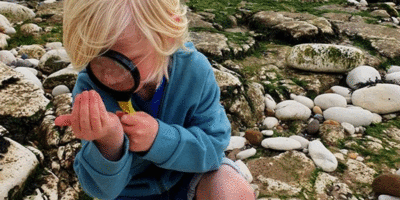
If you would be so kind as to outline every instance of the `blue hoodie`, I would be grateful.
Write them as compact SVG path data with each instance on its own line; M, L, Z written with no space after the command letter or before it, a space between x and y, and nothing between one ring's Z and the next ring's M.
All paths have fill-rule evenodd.
M94 197L102 199L113 199L119 196L130 197L136 197L160 194L168 190L180 180L185 173L202 173L218 169L224 156L224 151L229 142L231 128L224 109L220 103L220 90L215 79L212 68L206 57L195 49L193 43L189 42L184 45L189 49L185 50L181 49L172 55L172 61L169 68L169 80L165 86L158 114L156 118L159 125L158 133L150 150L143 156L129 150L129 142L126 135L124 141L124 152L122 158L117 161L110 161L104 158L92 141L82 141L82 148L76 156L74 164L74 169L85 192ZM89 78L85 70L84 70L79 73L72 95L74 100L76 95L86 90L94 89L100 94L108 111L114 113L120 109L117 102L108 94L97 87Z

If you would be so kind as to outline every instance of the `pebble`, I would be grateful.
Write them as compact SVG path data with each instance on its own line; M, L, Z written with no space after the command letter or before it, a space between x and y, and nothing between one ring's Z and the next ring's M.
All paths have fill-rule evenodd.
M333 93L329 93L327 94L322 94L317 96L314 100L315 105L319 106L322 110L325 110L332 107L346 107L347 105L347 100L342 96L338 94Z
M341 153L335 153L334 156L338 159L342 161L346 160L344 159L344 155Z
M317 114L315 115L314 116L315 120L316 119L321 123L325 122L324 121L324 118L322 114Z
M364 160L364 158L360 156L359 156L355 159L358 161L363 162Z
M346 149L340 149L339 151L345 155L349 154L348 153L348 150Z
M331 89L333 92L342 96L346 99L347 103L351 103L351 96L350 89L346 87L338 86L332 86Z
M295 135L288 137L291 139L297 140L296 141L300 142L302 150L303 149L307 149L309 144L309 140L308 140L303 137Z
M352 152L350 153L348 153L348 157L352 159L356 159L358 157L358 153Z
M309 123L306 130L308 134L313 135L317 134L319 132L320 124L318 120L314 119L310 122L312 123Z
M313 108L313 112L316 114L321 114L322 115L323 114L322 109L318 106L314 106Z
M393 196L398 197L400 197L400 189L399 191L400 185L400 175L394 174L384 174L375 178L372 184L372 188L375 193L378 194L384 194Z
M273 117L266 117L263 122L263 125L267 127L267 129L272 129L279 124L279 122L277 118Z
M353 135L355 132L355 127L351 124L346 122L342 122L341 124L345 131L351 135Z
M385 78L387 82L388 80L388 82L390 81L396 84L400 84L400 72L393 72L395 73L386 74Z
M265 136L273 136L274 132L273 130L264 130L260 132Z
M293 100L294 100L306 106L310 109L313 109L314 105L313 99L312 101L310 98L304 96L300 96L300 95L298 96L294 96Z
M317 140L315 140L309 143L309 154L316 165L326 172L331 172L335 171L338 165L338 163L336 157L323 145L321 141Z
M309 108L298 102L293 100L287 100L280 102L276 107L276 112L275 114L278 119L283 120L301 120L305 121L305 120L309 119L310 115L311 115L311 111Z
M389 120L392 119L396 118L398 116L394 113L390 113L392 114L388 114L382 115L382 117Z
M400 200L400 198L399 197L395 197L388 195L379 195L378 200Z
M254 156L256 153L256 149L254 148L250 148L252 149L249 149L239 152L236 156L237 159L241 159L241 160Z
M41 82L32 72L32 71L26 68L22 67L18 67L14 69L14 70L19 72L24 75L24 78L32 83L36 85L40 88L43 89L43 86Z
M53 98L54 97L55 97L62 94L70 93L70 91L68 87L64 85L59 85L55 87L52 91Z
M245 146L246 138L238 136L231 136L229 145L228 146L226 149L227 150L232 150L236 148L240 149L244 147Z
M284 137L275 137L273 138L268 138L263 140L261 144L264 148L278 150L282 150L286 151L290 150L299 149L301 148L301 143L293 139L288 138Z
M2 62L7 65L11 65L12 62L16 60L15 56L9 51L7 50L1 50L0 53L0 62Z
M371 113L373 114L372 123L381 123L382 122L382 118L379 114L375 113Z
M323 124L334 125L340 125L340 123L336 121L332 120L327 120L323 122Z
M244 177L248 183L251 183L253 181L253 177L250 171L244 162L240 160L238 160L234 162L238 165L238 166L240 170L244 176Z
M350 71L347 76L346 81L346 82L350 88L356 89L357 88L356 84L360 83L364 83L368 81L372 81L374 82L377 80L381 80L381 77L379 73L375 68L368 66L367 66L363 65L365 66L360 66ZM352 101L353 102L354 102L353 98Z
M398 72L400 72L400 66L396 66L392 65L388 70L387 72L388 74Z
M268 110L270 111L274 111L276 107L276 105L277 105L275 101L272 97L271 95L267 94L265 96L265 102L267 110L268 112Z
M22 54L21 57L23 59L28 59L30 57L26 54Z
M261 143L263 139L263 135L260 131L252 130L247 130L245 133L245 137L249 142L250 144L259 146Z

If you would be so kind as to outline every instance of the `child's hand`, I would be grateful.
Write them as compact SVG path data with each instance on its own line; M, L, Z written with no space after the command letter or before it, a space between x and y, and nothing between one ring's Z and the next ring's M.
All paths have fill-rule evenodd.
M151 147L153 143L158 132L158 121L148 114L144 112L137 112L133 115L128 114L124 114L120 111L115 112L120 118L125 134L129 137L129 150L135 152L139 152L148 151Z
M123 129L118 116L113 113L107 111L103 102L99 94L95 90L86 91L76 96L72 114L62 115L55 119L55 125L60 126L71 126L74 133L77 138L89 141L95 141L109 148L116 148L122 144L123 140Z

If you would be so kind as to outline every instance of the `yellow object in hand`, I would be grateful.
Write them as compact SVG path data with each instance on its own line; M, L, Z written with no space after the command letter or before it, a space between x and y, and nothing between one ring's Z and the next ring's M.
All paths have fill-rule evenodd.
M127 101L118 101L118 103L123 112L129 113L130 115L134 115L136 111L134 109L132 105L132 103L130 99L129 101L125 102Z

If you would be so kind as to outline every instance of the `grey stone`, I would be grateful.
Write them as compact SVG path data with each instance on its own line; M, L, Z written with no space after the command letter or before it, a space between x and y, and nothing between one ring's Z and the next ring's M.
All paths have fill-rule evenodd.
M8 16L8 18L7 18L11 23L28 20L32 19L35 17L35 13L30 9L26 7L15 3L5 2L0 2L0 14Z
M308 134L313 135L317 134L319 130L319 126L320 124L318 120L314 119L308 124L308 125L306 130Z
M38 86L39 88L43 89L43 86L41 82L31 71L26 68L20 67L18 67L14 69L16 71L22 74L23 74L26 79L27 80Z
M319 72L347 72L360 65L364 63L364 53L360 50L356 48L338 45L328 44L301 44L293 47L291 52L287 55L287 61L289 66L294 68L308 71Z
M0 62L2 62L7 65L11 65L12 62L17 60L16 59L15 57L10 51L6 50L1 50L0 53Z

